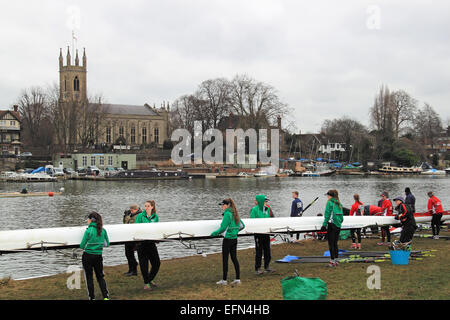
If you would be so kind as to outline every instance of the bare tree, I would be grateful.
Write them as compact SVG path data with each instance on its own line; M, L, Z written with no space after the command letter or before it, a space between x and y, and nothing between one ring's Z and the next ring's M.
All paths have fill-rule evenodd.
M425 103L422 109L418 110L414 119L414 130L417 136L423 144L430 144L432 149L434 148L435 139L439 137L443 130L442 123L441 119L439 115L429 103Z
M79 112L77 118L77 136L79 144L85 147L93 146L99 143L99 139L105 134L106 128L106 116L109 110L108 105L102 103L102 96L98 95L81 104L79 107Z
M207 119L207 129L212 128L216 128L221 118L229 113L231 106L230 96L231 88L231 84L227 79L223 78L219 78L207 80L202 82L199 87L196 95L199 100L202 100L207 102L204 115Z
M392 93L391 104L392 102L392 108L391 108L394 133L395 138L398 139L401 131L405 126L407 124L412 122L414 118L414 115L417 109L417 101L411 97L408 93L403 90L399 90Z
M359 152L363 149L362 144L367 136L368 132L364 125L355 120L351 119L347 117L343 117L343 118L331 120L325 120L322 126L322 131L326 136L330 140L334 140L337 142L344 142L346 146L346 151L347 161L350 161L353 154Z
M30 145L38 147L38 146L42 147L51 145L53 132L50 123L51 123L50 118L49 97L46 92L46 90L41 87L33 87L28 89L24 89L19 97L17 102L22 121L22 125L24 130L25 139Z
M287 105L281 101L275 88L262 82L259 82L245 75L237 75L231 82L231 97L232 109L239 115L244 116L247 120L247 127L258 129L270 122L275 123L277 116L281 116L285 115L290 111Z

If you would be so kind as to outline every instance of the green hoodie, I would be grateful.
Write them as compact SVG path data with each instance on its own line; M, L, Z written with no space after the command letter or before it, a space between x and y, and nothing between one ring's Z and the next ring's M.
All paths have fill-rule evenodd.
M101 255L104 247L110 245L107 233L105 229L102 229L101 235L98 237L96 225L97 226L96 222L91 222L88 227L84 234L83 238L80 244L80 248L85 250L84 251L89 254Z
M325 210L323 226L327 226L327 225L331 218L331 221L336 227L341 228L341 227L343 220L343 213L342 204L340 204L338 200L334 198L332 198L327 202Z
M136 218L135 223L154 223L159 222L159 217L155 214L157 213L152 213L150 217L148 217L147 213L144 209L140 214L138 214Z
M220 228L212 233L211 236L217 236L222 233L226 230L225 238L230 239L236 239L238 234L240 230L241 230L245 228L245 226L241 219L237 225L233 217L233 211L231 208L227 208L224 212L224 216L221 223Z
M253 207L250 213L250 218L270 218L270 210L265 205L266 196L264 195L258 195L256 196L257 206Z

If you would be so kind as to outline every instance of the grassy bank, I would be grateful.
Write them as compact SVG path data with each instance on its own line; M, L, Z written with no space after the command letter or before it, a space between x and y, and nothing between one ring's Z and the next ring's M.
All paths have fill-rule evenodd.
M421 260L410 261L409 266L395 266L389 261L376 263L381 269L381 290L371 290L365 285L370 274L367 274L368 263L342 263L336 268L328 268L323 263L293 264L281 264L274 261L288 255L306 256L313 255L322 255L328 247L326 242L308 240L298 244L283 243L272 247L273 262L271 266L277 271L273 274L255 275L253 270L254 260L254 249L238 251L238 257L241 267L241 285L237 287L225 286L218 286L214 283L221 279L222 267L220 254L208 255L207 257L197 256L162 261L161 269L155 281L159 287L149 292L143 290L142 276L127 277L122 274L127 271L127 266L105 267L105 277L112 299L195 299L267 299L271 300L282 299L280 280L293 274L295 268L302 277L319 277L328 284L328 299L450 299L450 276L447 269L450 264L449 241L415 238L413 250L435 249L434 257L426 257ZM24 299L29 300L38 299L68 299L73 300L86 299L87 295L83 276L80 290L67 290L66 282L69 275L63 274L50 277L18 281L4 279L0 280L0 299ZM363 251L382 251L388 248L376 246L377 239L363 239ZM340 249L348 249L351 244L349 240L343 240L339 242ZM229 280L234 280L234 269L230 260L229 273ZM100 292L95 282L98 299ZM441 234L448 235L448 231Z

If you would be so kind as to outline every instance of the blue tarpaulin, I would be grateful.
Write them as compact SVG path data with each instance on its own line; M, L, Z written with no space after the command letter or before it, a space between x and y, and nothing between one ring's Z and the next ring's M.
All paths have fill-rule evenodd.
M40 167L36 169L31 172L32 174L41 172L45 172L45 167Z

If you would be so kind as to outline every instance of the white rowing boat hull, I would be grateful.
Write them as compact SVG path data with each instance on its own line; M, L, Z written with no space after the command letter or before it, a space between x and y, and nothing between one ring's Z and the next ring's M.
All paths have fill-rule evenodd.
M210 238L211 233L219 228L221 220L199 220L195 221L182 221L139 224L127 224L105 225L109 238L111 244L118 244L127 242L144 240L167 241L178 239L188 240L206 238ZM36 229L0 231L0 252L19 250L38 249L42 247L50 249L79 246L87 226L81 227L71 227ZM323 222L323 217L303 217L289 218L251 219L243 219L246 228L240 232L239 236L267 233L308 232L320 230ZM393 225L399 222L392 217L380 216L345 216L341 229L361 228L376 225ZM431 221L431 216L426 215L415 218L418 223ZM442 220L450 220L450 213L444 215Z

